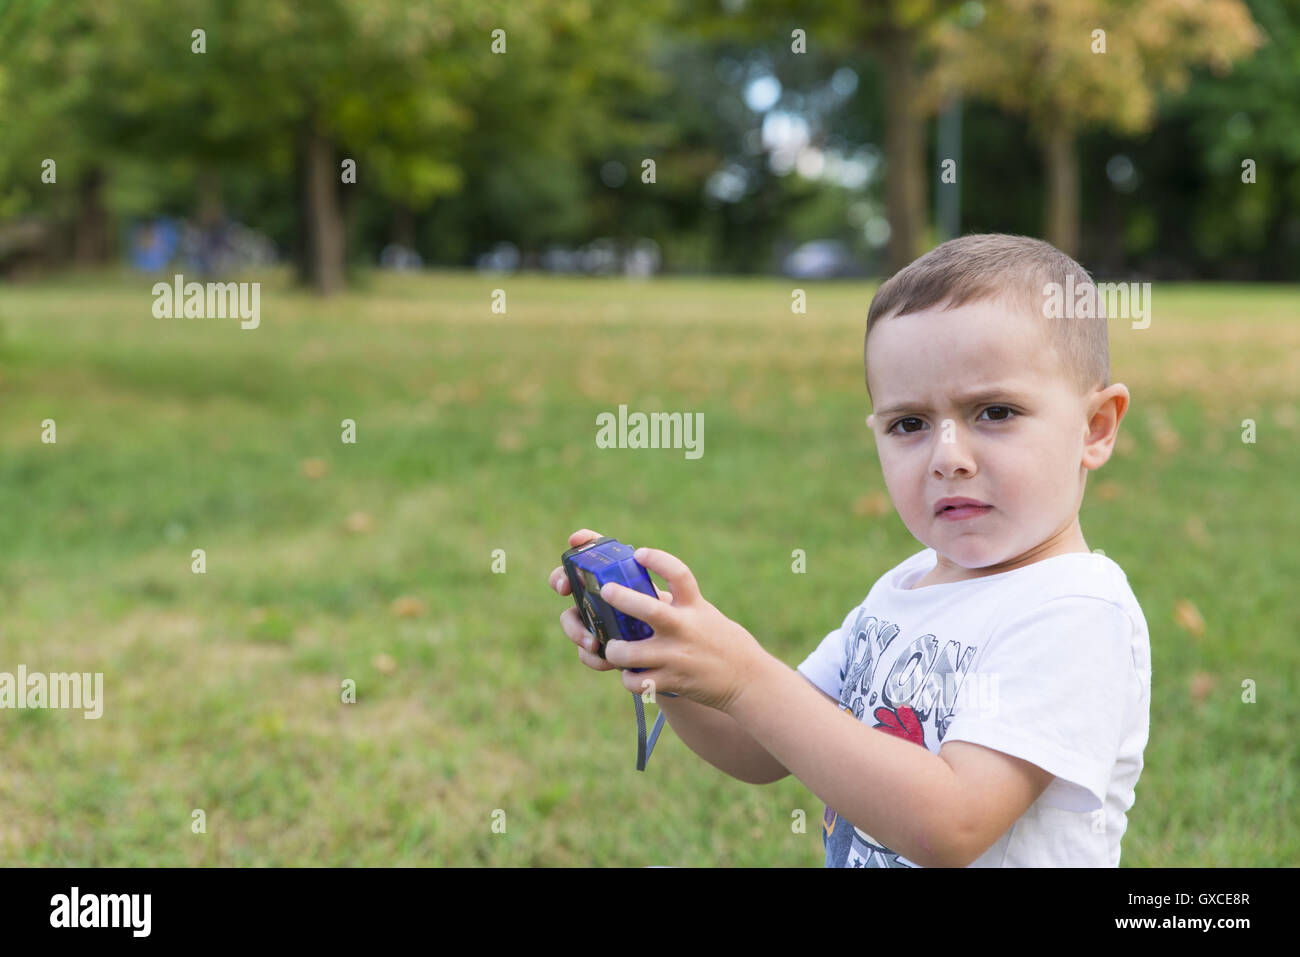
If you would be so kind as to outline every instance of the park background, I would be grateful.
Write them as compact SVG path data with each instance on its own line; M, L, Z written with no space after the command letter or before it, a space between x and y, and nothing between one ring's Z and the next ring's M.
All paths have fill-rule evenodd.
M1296 474L1300 346L1300 3L1290 0L788 3L398 2L394 0L138 0L110 5L10 0L0 10L0 672L104 672L104 716L36 709L0 711L0 865L821 865L820 801L795 779L751 787L708 767L666 729L645 774L635 772L633 708L618 680L583 669L557 621L566 604L545 582L575 528L670 550L690 565L708 598L793 667L892 566L918 549L887 498L869 429L861 350L866 309L878 281L946 237L990 230L1041 236L1073 254L1100 280L1153 283L1150 327L1111 322L1112 374L1134 398L1112 461L1090 479L1081 519L1087 541L1123 566L1151 627L1151 738L1123 846L1123 866L1277 866L1300 861ZM261 323L154 318L152 283L185 279L261 281ZM706 453L596 448L595 416L618 409L704 412ZM791 574L793 550L807 553L807 573Z

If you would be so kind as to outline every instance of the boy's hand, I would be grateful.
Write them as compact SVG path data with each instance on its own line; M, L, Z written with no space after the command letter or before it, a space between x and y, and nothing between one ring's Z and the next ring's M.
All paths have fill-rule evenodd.
M606 662L623 669L646 668L642 673L625 670L621 680L628 690L640 693L647 689L642 684L650 680L654 693L672 692L724 712L738 699L766 652L750 633L703 598L693 574L681 560L662 550L639 547L634 554L640 564L664 578L671 588L672 601L657 600L612 582L603 588L600 595L612 606L649 624L655 632L650 638L636 641L612 640L606 646Z
M578 647L579 660L588 667L597 671L615 670L618 666L610 663L598 654L596 637L589 631L577 608L572 603L560 616L562 627L566 634ZM561 596L571 595L571 587L561 564L553 569L549 577L549 584ZM573 533L569 540L570 547L575 547L604 536L586 528ZM662 601L671 604L673 600L672 593L659 590L655 585L656 591Z

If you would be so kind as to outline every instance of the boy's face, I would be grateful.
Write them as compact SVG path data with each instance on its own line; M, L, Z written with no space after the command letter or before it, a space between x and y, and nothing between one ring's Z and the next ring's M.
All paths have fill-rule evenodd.
M971 569L1029 562L1058 551L1086 550L1076 521L1082 493L1089 413L1088 398L1079 395L1047 340L1042 318L994 299L950 309L936 308L887 319L874 326L868 343L867 368L875 410L867 422L873 429L887 489L907 529L952 564ZM947 497L967 497L989 506L966 512L936 512L936 502Z

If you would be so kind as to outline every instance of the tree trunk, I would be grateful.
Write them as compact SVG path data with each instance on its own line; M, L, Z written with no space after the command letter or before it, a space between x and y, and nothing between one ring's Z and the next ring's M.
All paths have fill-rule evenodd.
M405 203L398 201L393 204L390 232L391 242L405 247L409 249L414 249L416 240L415 219L413 210Z
M103 196L105 177L103 170L98 167L92 167L83 176L78 188L78 203L74 231L74 262L79 265L89 265L102 264L108 260L108 219Z
M345 228L338 193L339 168L336 164L333 144L321 134L313 122L304 125L300 147L304 192L302 198L304 221L302 225L303 255L300 259L300 278L323 295L329 295L341 289L344 282Z
M1078 257L1079 233L1079 174L1075 138L1071 130L1055 123L1049 126L1043 151L1047 175L1046 219L1047 240L1070 257Z
M198 204L197 219L201 229L214 229L224 218L221 178L216 169L205 166L198 175Z
M904 267L920 254L926 214L924 141L924 118L919 114L915 102L917 83L913 61L914 39L908 31L889 29L877 49L884 65L886 192L886 206L890 229L888 249L888 267L891 274Z
M298 282L303 285L311 284L310 245L308 237L309 225L311 218L309 198L307 152L306 146L307 136L301 132L294 140L294 158L293 181L297 228L294 239L294 261Z

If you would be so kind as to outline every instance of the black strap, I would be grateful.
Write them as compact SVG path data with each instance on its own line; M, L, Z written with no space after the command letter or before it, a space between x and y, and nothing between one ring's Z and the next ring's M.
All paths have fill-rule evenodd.
M645 718L641 693L633 692L638 731L637 758L636 770L644 771L648 760L665 721L666 715L661 709L647 742ZM667 696L677 697L676 693Z

